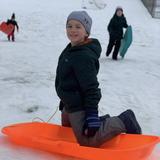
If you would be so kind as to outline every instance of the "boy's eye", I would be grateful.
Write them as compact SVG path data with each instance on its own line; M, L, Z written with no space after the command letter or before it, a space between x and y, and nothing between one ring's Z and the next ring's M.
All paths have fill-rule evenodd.
M82 27L80 26L76 26L77 29L80 29Z
M78 25L75 26L71 25L67 25L67 28L71 29L72 28L80 29L82 27Z
M72 25L67 25L67 28L72 28Z

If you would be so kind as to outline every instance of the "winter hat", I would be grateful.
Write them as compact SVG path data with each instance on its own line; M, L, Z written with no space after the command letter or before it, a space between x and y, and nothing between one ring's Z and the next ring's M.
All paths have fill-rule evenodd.
M15 19L15 13L13 13L11 17L11 19Z
M76 20L80 22L84 27L87 33L90 34L92 23L92 19L91 18L86 11L75 11L71 12L67 19L67 24L69 20Z
M117 6L116 11L116 12L120 10L123 12L123 8L121 6Z

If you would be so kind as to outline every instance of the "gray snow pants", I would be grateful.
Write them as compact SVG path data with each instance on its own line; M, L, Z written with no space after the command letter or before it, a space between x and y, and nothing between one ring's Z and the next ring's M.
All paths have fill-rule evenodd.
M77 111L79 112L69 113L63 112L65 113L61 113L65 115L65 116L62 115L62 125L68 124L68 126L71 126L78 142L79 144L83 146L98 147L108 140L121 133L125 133L126 131L125 127L122 121L117 117L113 117L107 118L103 120L101 126L97 132L96 132L95 136L91 137L86 137L88 136L83 135L83 128L85 121L85 112L83 111Z

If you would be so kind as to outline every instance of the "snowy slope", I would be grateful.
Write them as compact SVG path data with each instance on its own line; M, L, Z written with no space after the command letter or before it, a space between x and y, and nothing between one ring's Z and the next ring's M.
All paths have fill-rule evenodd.
M55 73L58 57L68 42L65 33L65 28L66 18L71 11L76 10L81 10L81 0L33 0L6 0L4 1L0 0L0 23L10 17L11 13L15 12L20 28L20 32L16 34L16 43L7 42L4 34L0 33L0 116L0 128L8 124L27 121L31 121L35 117L39 117L46 121L54 112L58 105L58 98L56 95L54 87ZM160 57L159 53L160 47L159 43L160 41L160 20L151 18L147 11L139 0L129 1L131 0L117 0L111 1L103 0L108 4L104 10L91 9L87 10L93 19L92 37L98 38L102 44L103 50L100 60L101 66L99 76L100 85L103 96L100 103L100 114L110 113L112 115L116 115L129 108L134 110L145 134L160 135L160 113L159 111L160 101L159 97L160 93ZM127 54L125 59L115 62L110 59L105 57L105 53L108 41L107 25L115 10L118 5L123 6L125 15L129 24L133 26L134 41ZM0 134L0 159L13 160L23 160L62 159L66 159L66 157L46 153L18 147L11 144ZM59 111L51 122L59 124L60 120ZM28 111L33 108L33 112ZM151 160L160 158L157 154L157 158Z

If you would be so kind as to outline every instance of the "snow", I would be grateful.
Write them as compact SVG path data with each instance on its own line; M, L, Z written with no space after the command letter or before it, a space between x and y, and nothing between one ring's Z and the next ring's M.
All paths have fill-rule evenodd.
M16 43L8 42L4 34L0 32L0 116L0 129L6 125L15 123L32 121L36 117L40 117L46 122L55 111L58 105L59 100L56 94L54 86L55 74L58 58L61 52L67 44L69 42L65 34L65 27L66 19L69 13L74 10L82 10L82 0L53 0L55 1L47 0L6 0L4 1L0 0L0 23L10 17L13 11L16 13L16 18L20 27L19 33L16 33ZM152 18L139 0L129 1L131 0L120 0L108 1L103 0L107 4L105 8L100 10L93 8L87 10L93 19L93 25L91 37L95 37L99 39L102 45L103 51L100 60L101 66L99 76L99 81L103 96L100 103L100 115L107 113L112 115L116 115L129 108L134 110L143 130L143 134L160 135L160 114L159 110L160 102L160 57L159 53L160 47L159 43L160 41L160 20ZM108 41L107 25L115 10L116 6L123 6L128 23L132 25L134 40L124 60L114 61L105 57L105 53ZM11 160L40 160L47 159L64 160L66 157L60 155L53 154L21 147L11 144L1 133L0 138L0 159ZM60 114L58 111L50 123L60 124ZM157 147L154 152L150 160L158 160L160 156L158 153L160 147ZM76 159L67 157L69 159ZM28 111L33 110L33 112Z

